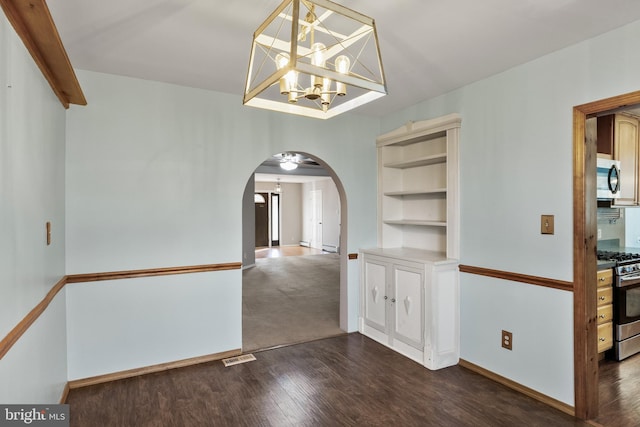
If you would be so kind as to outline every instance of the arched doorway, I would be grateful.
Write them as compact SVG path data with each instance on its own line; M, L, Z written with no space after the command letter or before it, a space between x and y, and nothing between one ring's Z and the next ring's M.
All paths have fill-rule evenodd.
M277 153L259 165L247 182L243 198L243 351L252 351L342 334L347 328L347 309L346 196L343 186L334 171L324 162L310 153L297 152ZM256 226L258 215L266 215L268 237L262 238ZM279 165L287 159L292 159L296 167L286 171Z

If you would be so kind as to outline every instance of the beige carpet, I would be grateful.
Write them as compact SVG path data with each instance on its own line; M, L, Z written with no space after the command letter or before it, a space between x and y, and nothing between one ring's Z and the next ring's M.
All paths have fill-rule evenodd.
M318 255L256 259L256 266L243 272L243 353L282 345L314 340L344 333L339 327L339 258L337 254L324 254Z

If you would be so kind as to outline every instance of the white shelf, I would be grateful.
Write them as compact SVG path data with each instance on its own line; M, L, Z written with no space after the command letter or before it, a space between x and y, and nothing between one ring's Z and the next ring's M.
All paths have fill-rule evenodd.
M446 221L421 220L416 220L403 219L399 220L383 220L384 224L399 225L404 225L423 226L427 226L446 227L447 225Z
M459 258L459 164L458 149L461 120L459 115L454 114L435 119L409 123L377 138L378 158L378 243L381 248L400 247L410 247L444 253L450 258L455 259Z
M438 369L457 364L459 359L459 276L458 271L460 218L459 211L459 133L461 122L460 115L453 114L440 118L410 123L377 138L378 168L378 248L362 249L361 280L361 303L360 332L386 345L431 369ZM410 312L408 306L397 305L396 300L410 303L414 300L418 302Z
M445 188L440 188L436 189L427 190L407 191L396 191L384 192L384 195L394 197L427 195L438 194L446 195L447 189Z
M444 264L457 264L458 260L447 258L445 253L407 247L383 248L374 247L376 248L369 248L361 249L362 253L380 256L402 260L406 260L418 262L426 262L439 265Z
M442 154L437 154L413 159L404 161L392 162L384 164L383 166L391 168L404 169L430 165L434 164L445 163L447 160L447 153L440 153Z

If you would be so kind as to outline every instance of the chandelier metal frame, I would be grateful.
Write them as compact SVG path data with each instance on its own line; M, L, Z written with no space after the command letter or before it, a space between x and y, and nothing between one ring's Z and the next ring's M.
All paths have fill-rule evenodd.
M387 91L375 23L371 18L328 0L284 0L254 33L243 101L245 105L322 119L330 118L386 95Z

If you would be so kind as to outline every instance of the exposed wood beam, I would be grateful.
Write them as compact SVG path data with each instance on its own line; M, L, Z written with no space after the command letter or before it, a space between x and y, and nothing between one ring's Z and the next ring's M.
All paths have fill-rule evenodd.
M52 18L45 0L0 0L0 5L12 26L21 39L37 65L64 107L68 108L70 104L85 105L87 104L83 93Z

